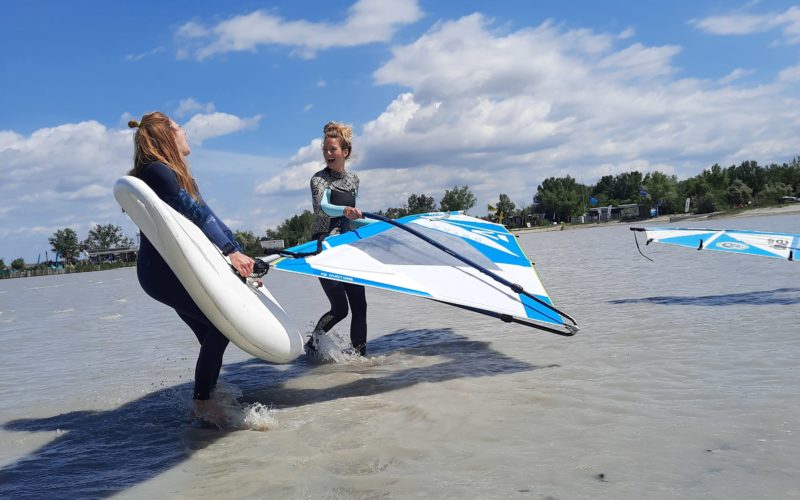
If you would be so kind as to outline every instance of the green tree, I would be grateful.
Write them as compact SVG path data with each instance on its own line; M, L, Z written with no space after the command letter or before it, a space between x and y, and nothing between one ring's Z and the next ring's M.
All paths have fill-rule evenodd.
M699 176L704 180L710 191L714 193L715 197L721 197L726 191L733 179L729 176L729 170L725 170L717 164L714 164L711 168L703 171Z
M659 207L659 212L671 213L674 212L675 202L677 195L677 186L678 182L676 176L669 176L658 171L654 171L645 175L643 182L644 187L650 195L653 206Z
M87 250L96 250L129 247L134 246L132 239L124 235L121 227L113 224L102 225L96 224L89 230L87 238L83 242L82 247Z
M263 255L263 250L259 240L252 231L241 231L237 230L234 234L234 237L241 247L246 255Z
M407 208L408 214L415 214L432 212L436 211L436 203L433 197L422 194L419 195L411 194L408 199L407 204Z
M757 204L762 205L770 205L778 203L781 197L792 195L794 192L791 187L781 182L773 182L767 184L758 194L756 197Z
M510 199L506 194L500 194L499 199L496 206L496 211L501 214L505 217L512 215L516 207L516 206Z
M633 171L620 174L615 176L612 194L611 198L619 201L623 203L629 203L637 201L641 198L639 194L643 181L643 177L641 173L637 171Z
M614 177L610 175L607 175L602 177L594 187L591 192L592 196L593 196L602 202L609 199L613 198L614 181Z
M455 187L451 190L446 190L444 195L440 203L440 207L442 211L466 211L474 206L476 202L476 198L470 190L468 186L464 186L460 187Z
M388 218L395 219L409 215L409 211L407 207L403 206L404 207L392 207L387 209L385 213L379 210L379 214L384 215Z
M310 240L314 216L310 211L305 210L302 214L293 216L282 223L274 230L269 229L265 232L269 239L283 239L286 246L292 246Z
M544 213L549 220L562 222L569 221L575 215L581 214L583 210L582 192L581 187L572 177L568 176L563 178L559 178L551 177L542 182L537 189L537 194L534 199L538 206L537 211Z
M731 184L736 178L740 180L751 189L753 194L756 194L763 189L767 182L767 174L766 169L758 165L756 161L744 161L739 166L733 167L729 167L728 172L728 177Z
M6 269L6 265L3 258L0 258L0 270L4 270Z
M59 253L67 264L75 262L80 251L80 245L77 234L73 229L69 228L57 230L52 237L48 238L49 243L54 251Z
M712 195L703 195L705 196L700 196L695 199L695 212L698 214L712 213L716 211L716 201Z
M731 206L738 207L743 207L750 203L752 196L752 189L739 179L735 179L727 189L727 196Z
M12 261L11 265L11 269L17 271L21 271L25 269L25 263L24 259L20 258L17 258Z

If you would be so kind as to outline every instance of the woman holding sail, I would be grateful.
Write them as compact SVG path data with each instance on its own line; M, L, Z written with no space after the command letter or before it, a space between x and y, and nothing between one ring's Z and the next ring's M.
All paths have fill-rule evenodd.
M323 138L322 151L326 166L312 176L310 183L313 209L315 217L312 228L312 239L319 239L332 235L344 233L369 222L361 219L362 213L356 206L360 181L358 175L346 169L346 162L352 155L352 130L350 126L330 121L323 127ZM362 356L366 356L367 328L366 318L367 308L364 286L351 283L344 283L320 278L321 285L330 303L330 310L320 317L313 333L306 345L307 352L312 353L316 351L316 336L326 333L351 312L350 337L352 347Z

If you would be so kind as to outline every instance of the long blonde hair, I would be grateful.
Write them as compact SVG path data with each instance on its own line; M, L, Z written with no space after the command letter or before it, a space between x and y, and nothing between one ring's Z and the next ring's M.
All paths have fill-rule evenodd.
M198 199L198 190L189 170L188 166L178 148L175 138L175 133L171 125L171 119L163 113L156 111L143 115L140 122L133 120L128 122L129 127L137 129L134 139L135 150L134 155L134 167L128 174L138 177L144 167L150 163L157 161L166 165L175 172L180 186L194 198Z
M326 123L323 129L323 145L326 138L333 138L337 140L341 149L350 151L345 159L349 159L352 155L352 140L353 134L351 126L333 121Z

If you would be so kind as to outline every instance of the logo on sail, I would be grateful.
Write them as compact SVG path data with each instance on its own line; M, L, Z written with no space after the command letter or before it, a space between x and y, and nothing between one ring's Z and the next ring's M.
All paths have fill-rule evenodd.
M728 250L740 251L747 250L750 246L743 243L733 242L720 242L715 244L716 246Z

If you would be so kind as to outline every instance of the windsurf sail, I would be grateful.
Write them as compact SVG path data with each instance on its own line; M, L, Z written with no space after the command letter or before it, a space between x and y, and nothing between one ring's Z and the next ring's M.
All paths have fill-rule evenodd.
M578 330L577 323L572 317L556 308L516 238L505 227L456 212L412 215L395 220L365 212L364 216L379 221L347 233L329 237L321 242L314 241L293 247L270 259L272 269L368 286L427 298L501 319L565 336L574 335Z
M630 231L645 232L647 245L653 242L676 245L699 250L708 250L793 260L796 252L800 251L800 234L763 232L743 230L657 227L632 227ZM637 248L640 247L636 238Z

